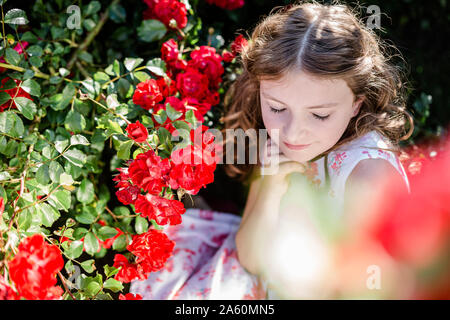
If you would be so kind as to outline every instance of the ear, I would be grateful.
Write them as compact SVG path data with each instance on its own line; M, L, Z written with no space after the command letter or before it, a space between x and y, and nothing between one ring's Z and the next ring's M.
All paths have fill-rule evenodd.
M360 97L354 102L353 103L353 113L352 117L355 117L358 113L362 104L363 100L364 102L364 97Z

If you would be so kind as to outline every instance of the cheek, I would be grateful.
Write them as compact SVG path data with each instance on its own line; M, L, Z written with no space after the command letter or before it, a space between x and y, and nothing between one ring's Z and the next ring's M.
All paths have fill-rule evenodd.
M282 120L282 116L273 113L273 112L266 110L265 111L263 107L262 114L263 122L265 127L269 133L269 135L271 131L275 129L281 130L283 122Z

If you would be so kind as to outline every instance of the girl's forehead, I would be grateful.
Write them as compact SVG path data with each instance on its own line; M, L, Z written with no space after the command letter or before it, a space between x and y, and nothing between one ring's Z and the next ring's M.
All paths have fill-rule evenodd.
M330 78L328 79L316 77L303 73L292 73L275 80L266 79L260 81L260 93L264 96L269 97L274 97L278 99L290 99L291 96L293 99L300 98L304 99L309 96L311 100L315 100L324 98L326 101L328 97L344 98L353 95L351 90L343 79L336 78L334 79Z
M304 87L311 88L323 89L327 90L331 87L348 87L346 82L342 79L338 78L328 78L315 76L304 72L291 72L284 75L277 79L260 79L260 88L264 90L287 90L285 91L293 90L297 90Z

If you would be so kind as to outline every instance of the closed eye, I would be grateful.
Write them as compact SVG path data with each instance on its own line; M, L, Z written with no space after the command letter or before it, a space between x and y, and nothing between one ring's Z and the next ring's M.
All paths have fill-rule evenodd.
M325 116L321 116L314 114L312 115L317 119L321 120L322 121L326 120L329 116L330 115Z
M271 107L270 106L270 111L274 112L275 113L279 113L285 111L283 110L287 110L285 108L283 109L278 109Z

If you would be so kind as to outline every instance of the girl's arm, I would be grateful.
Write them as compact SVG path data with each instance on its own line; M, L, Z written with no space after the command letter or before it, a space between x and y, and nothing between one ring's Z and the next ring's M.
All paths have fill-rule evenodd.
M280 163L277 174L269 175L259 176L251 183L249 194L240 227L236 235L236 244L239 261L244 268L249 272L256 275L260 275L261 269L261 258L264 254L265 249L275 233L278 221L280 201L288 186L286 176L292 172L301 172L305 169L302 164L295 162Z

